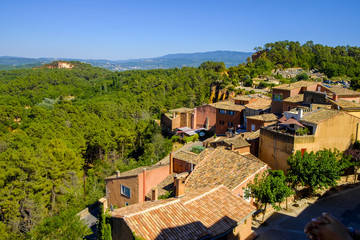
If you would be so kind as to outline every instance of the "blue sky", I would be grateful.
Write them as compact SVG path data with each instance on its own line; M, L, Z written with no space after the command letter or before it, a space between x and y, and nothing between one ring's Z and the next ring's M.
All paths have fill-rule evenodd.
M0 56L44 57L102 59L122 60L126 59L156 57L173 53L185 53L221 50L244 51L252 51L255 46L262 46L266 43L282 40L291 40L303 43L309 40L322 44L331 46L344 45L359 46L360 32L360 0L327 0L304 0L300 1L264 0L231 1L205 0L156 0L150 1L128 0L62 0L58 1L40 0L0 0Z

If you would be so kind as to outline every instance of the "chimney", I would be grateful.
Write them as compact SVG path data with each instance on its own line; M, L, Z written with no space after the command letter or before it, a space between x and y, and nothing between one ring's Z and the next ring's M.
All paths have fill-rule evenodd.
M209 129L209 117L206 117L206 120L205 127L208 131Z
M172 151L169 156L169 174L171 175L173 172L173 164L174 166L173 161L173 156L174 152Z
M174 111L172 114L172 115L173 120L176 116L176 113Z
M118 169L116 172L116 177L120 177L120 171Z
M234 151L234 145L235 144L231 143L231 150Z
M175 178L176 185L175 192L175 197L177 198L181 197L185 195L185 178L181 177L176 177L178 178Z
M143 201L145 201L146 195L146 168L143 168Z
M298 109L298 121L302 119L303 117L303 109Z
M333 96L333 100L336 101L338 101L338 95L334 94Z
M152 189L151 200L151 201L155 201L158 200L158 188L156 187Z
M196 122L197 118L197 108L194 108L194 113L192 115L192 129L196 129L197 121Z
M185 172L184 173L178 174L174 177L174 183L175 193L175 197L177 198L181 197L185 195L185 183L186 177L187 177L189 173Z

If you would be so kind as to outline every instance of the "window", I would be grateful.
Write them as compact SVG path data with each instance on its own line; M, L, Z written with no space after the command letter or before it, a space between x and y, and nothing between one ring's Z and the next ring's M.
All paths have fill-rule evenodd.
M129 199L131 196L131 189L123 185L121 185L121 194L127 196Z
M251 124L251 131L255 131L255 124Z
M235 112L233 111L227 111L228 115L235 115Z
M281 94L274 94L273 97L274 95L273 100L278 101L282 101L283 99L283 95Z
M219 120L219 124L222 125L224 125L224 121L223 120Z
M228 126L232 126L230 127L234 126L233 122L228 122Z
M224 110L220 109L219 112L221 114L226 114L226 110Z
M130 204L127 202L125 202L125 206L128 206Z

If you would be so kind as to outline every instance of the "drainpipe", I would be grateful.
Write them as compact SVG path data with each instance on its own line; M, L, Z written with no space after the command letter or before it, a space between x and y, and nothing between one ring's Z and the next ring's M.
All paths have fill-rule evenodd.
M145 201L146 193L146 170L147 169L143 168L143 201Z

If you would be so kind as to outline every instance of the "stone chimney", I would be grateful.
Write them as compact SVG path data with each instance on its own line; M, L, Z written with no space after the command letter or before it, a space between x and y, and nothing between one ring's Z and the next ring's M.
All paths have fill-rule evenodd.
M235 144L231 143L231 150L234 151L234 145Z
M158 200L158 188L156 187L152 189L151 200L151 201L155 201Z
M174 152L172 151L169 156L169 174L171 175L173 172L173 166L174 168L173 164L174 166L173 162L173 158Z
M338 95L334 94L333 96L333 100L336 101L338 101Z
M173 120L176 116L176 113L174 111L172 114L172 115Z
M188 173L180 173L182 174L177 174L174 178L174 179L175 197L177 198L181 197L185 195L185 185L186 175L187 177Z
M118 169L116 172L116 177L120 177L120 171Z

